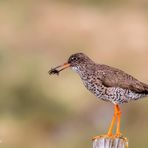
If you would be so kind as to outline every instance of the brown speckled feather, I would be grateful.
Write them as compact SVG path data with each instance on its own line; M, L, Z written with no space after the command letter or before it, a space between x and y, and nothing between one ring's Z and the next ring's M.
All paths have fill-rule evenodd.
M141 82L135 78L128 74L123 71L116 68L111 67L106 65L97 65L99 71L100 69L103 73L103 75L102 80L101 80L103 84L104 85L108 87L118 87L126 89L129 89L135 92L142 93L148 93L148 85Z
M137 100L144 97L148 96L148 85L141 82L132 76L119 69L105 65L101 64L97 64L89 58L89 57L82 53L77 53L70 56L67 63L72 69L78 73L84 84L86 88L96 96L101 99L105 101L109 101L115 104L119 104L126 103L132 100ZM59 70L60 66L57 67L49 71L49 74L58 74L61 70L65 69L65 66L60 69Z

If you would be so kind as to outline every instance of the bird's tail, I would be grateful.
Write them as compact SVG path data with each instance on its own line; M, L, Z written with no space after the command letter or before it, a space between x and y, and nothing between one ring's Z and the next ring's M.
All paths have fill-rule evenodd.
M143 83L144 90L144 94L145 92L148 96L148 85Z

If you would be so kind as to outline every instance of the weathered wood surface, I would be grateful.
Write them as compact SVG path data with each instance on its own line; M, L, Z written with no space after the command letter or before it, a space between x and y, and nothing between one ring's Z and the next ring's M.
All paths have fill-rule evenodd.
M110 138L106 137L108 138L101 137L99 138L94 140L93 143L93 148L128 148L128 143L127 139L122 137L118 138Z

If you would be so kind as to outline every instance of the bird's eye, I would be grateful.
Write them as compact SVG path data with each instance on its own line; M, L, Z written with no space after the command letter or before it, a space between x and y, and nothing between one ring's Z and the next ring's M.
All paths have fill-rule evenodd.
M71 60L73 61L77 60L77 57L72 57Z

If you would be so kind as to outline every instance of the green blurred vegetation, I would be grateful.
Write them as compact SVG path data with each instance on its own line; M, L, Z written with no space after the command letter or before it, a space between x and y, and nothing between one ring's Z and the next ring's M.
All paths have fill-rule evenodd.
M147 68L148 58L148 32L147 1L141 0L132 1L102 0L85 0L44 1L39 0L23 1L16 0L14 1L0 1L0 67L1 71L0 76L0 147L5 148L50 148L55 148L59 147L68 148L83 147L88 148L92 146L91 137L96 135L105 133L109 125L113 112L113 105L96 99L96 98L85 89L77 74L73 73L70 69L65 70L57 77L49 77L48 70L52 67L56 66L65 62L70 54L77 52L83 52L87 54L98 63L102 63L114 66L124 70L144 82L148 84L148 72ZM122 122L122 131L129 139L130 143L130 147L136 148L140 147L145 148L148 144L147 138L148 126L147 110L148 102L147 98L142 100L123 105L122 108L123 115Z

